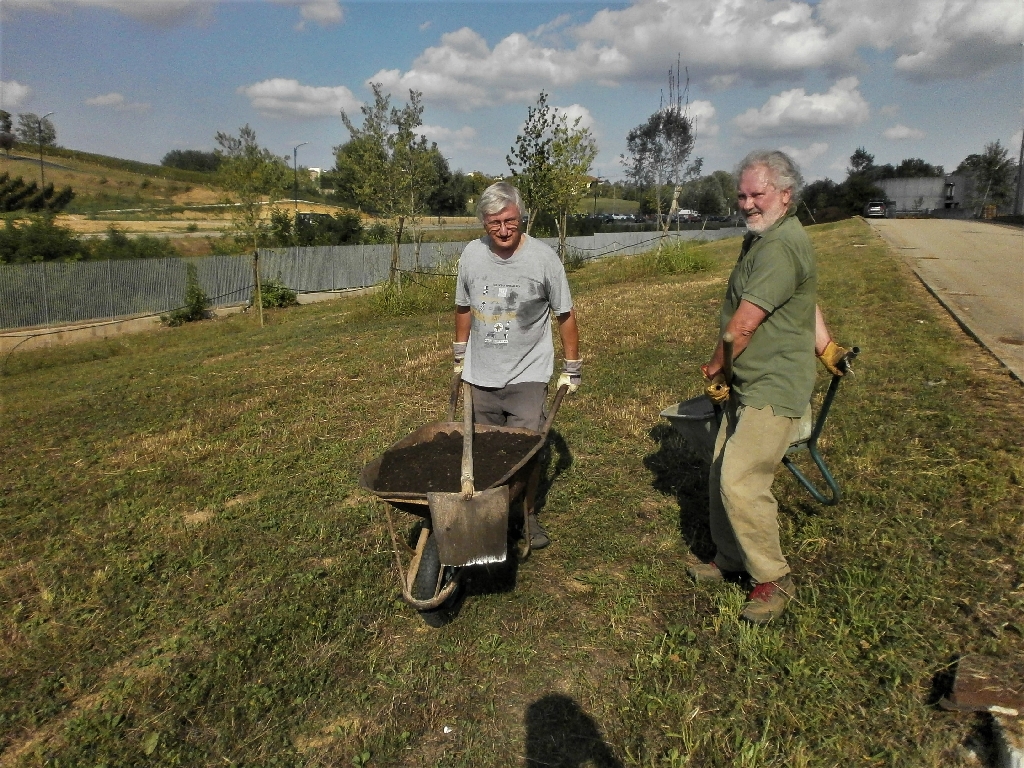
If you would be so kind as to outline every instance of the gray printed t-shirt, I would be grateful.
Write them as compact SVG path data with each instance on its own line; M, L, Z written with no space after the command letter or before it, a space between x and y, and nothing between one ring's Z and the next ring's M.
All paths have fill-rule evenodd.
M519 249L505 260L492 253L486 236L467 245L460 257L455 300L456 305L471 308L471 332L464 365L463 380L478 386L499 388L522 382L549 382L554 366L554 351L550 322L550 312L560 315L571 311L573 304L564 269L555 252L548 246L524 234Z

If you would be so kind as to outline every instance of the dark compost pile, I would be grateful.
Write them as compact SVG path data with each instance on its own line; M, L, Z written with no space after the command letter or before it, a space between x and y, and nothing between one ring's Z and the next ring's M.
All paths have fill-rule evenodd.
M374 490L379 491L422 493L433 491L458 492L461 487L462 434L448 434L441 432L430 441L386 452L383 456ZM498 480L529 453L540 440L540 436L511 433L488 432L473 434L474 485L477 490L485 489Z

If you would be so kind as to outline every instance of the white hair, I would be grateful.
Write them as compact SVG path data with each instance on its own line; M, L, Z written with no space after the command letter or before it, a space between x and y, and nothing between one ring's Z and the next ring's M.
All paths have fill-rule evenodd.
M757 166L763 166L769 169L773 185L780 190L790 190L793 199L797 200L803 187L804 182L798 166L789 156L778 150L756 150L749 153L736 167L736 179L738 183L744 171Z
M491 185L481 194L477 206L477 216L482 222L485 216L494 215L510 205L515 205L521 218L524 212L524 205L518 189L508 182L501 181Z

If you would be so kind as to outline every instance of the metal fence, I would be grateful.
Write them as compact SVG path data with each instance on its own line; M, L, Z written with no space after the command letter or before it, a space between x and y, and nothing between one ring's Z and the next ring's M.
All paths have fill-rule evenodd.
M168 312L184 305L188 263L195 266L200 286L216 308L248 302L253 290L252 255L62 263L48 262L0 266L0 329L67 324ZM377 285L389 278L391 245L383 244L259 250L260 279L275 279L296 292L336 291ZM654 232L627 232L568 238L567 245L578 256L588 260L613 255L632 255L652 249L660 236ZM418 271L450 266L452 270L466 242L403 244L400 249L400 270ZM714 231L669 232L675 238L711 240L735 236L744 230L731 228ZM541 238L543 242L557 248L557 238Z

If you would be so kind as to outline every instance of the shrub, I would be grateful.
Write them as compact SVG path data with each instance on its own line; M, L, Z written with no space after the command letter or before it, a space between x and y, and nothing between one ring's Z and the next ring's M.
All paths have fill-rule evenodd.
M52 261L77 261L89 258L89 250L71 230L55 225L51 216L42 216L18 227L10 218L0 232L0 263L22 263Z
M399 282L386 284L374 294L372 304L375 315L384 317L407 316L437 312L454 311L454 302L457 272L457 257L443 260L434 269L413 274L403 273Z
M135 238L130 238L111 224L108 228L106 238L94 242L90 248L93 259L103 260L110 259L129 259L177 257L181 255L169 240L146 235L141 235Z
M188 322L199 320L206 317L210 301L208 297L202 289L199 283L196 267L192 264L186 264L187 279L185 301L184 305L161 317L161 321L167 326L176 327Z
M713 257L696 243L675 239L670 239L662 245L660 250L656 249L633 257L618 259L613 269L617 280L624 281L638 280L665 275L702 272L712 268L715 263Z
M261 283L262 308L281 308L298 305L297 293L283 284L279 274L278 279L274 279ZM255 288L252 295L251 304L255 304L257 299Z

